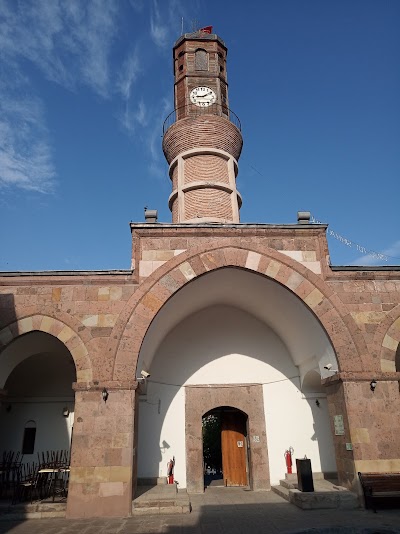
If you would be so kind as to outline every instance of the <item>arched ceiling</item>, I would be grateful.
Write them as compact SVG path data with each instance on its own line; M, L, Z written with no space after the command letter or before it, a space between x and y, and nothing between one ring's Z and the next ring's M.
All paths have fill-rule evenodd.
M4 388L7 380L7 388L14 384L16 389L20 389L16 384L26 382L44 381L46 377L52 376L52 372L56 373L61 376L73 377L71 383L76 380L76 373L74 361L68 349L60 340L49 334L37 331L32 331L18 337L6 347L0 356L0 388ZM31 355L35 358L30 359ZM41 361L42 365L38 365Z
M151 324L143 342L138 363L138 373L143 369L150 368L153 357L158 347L167 334L185 318L202 309L218 304L226 304L246 311L272 328L288 348L295 365L299 366L301 375L305 375L308 370L319 367L322 376L326 376L330 373L324 370L323 366L330 362L337 369L336 357L329 339L320 323L304 303L290 291L275 281L246 270L235 268L222 268L199 277L186 285L163 306Z

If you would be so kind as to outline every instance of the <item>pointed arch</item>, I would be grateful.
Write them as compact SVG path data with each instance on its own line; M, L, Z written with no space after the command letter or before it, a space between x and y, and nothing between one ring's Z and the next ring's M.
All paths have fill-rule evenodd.
M340 370L347 371L356 371L363 367L362 355L367 353L365 342L357 325L339 298L330 287L326 285L322 279L297 262L275 250L258 247L250 248L239 246L234 241L224 240L224 245L212 248L196 247L178 256L155 271L132 296L115 326L109 342L108 351L114 355L113 380L119 380L134 376L140 349L146 332L157 313L172 295L195 278L213 270L225 267L236 267L252 271L274 280L295 294L312 312L324 328L336 351Z
M400 304L399 304L389 312L386 318L379 326L375 334L374 343L377 352L376 355L380 364L380 371L385 372L400 372L400 347Z

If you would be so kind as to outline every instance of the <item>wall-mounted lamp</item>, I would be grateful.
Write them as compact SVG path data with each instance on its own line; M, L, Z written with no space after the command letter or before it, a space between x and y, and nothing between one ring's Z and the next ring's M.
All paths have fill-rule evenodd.
M374 392L376 388L377 384L377 383L376 379L372 379L372 381L370 383L370 388L372 392Z
M70 412L68 407L66 406L65 406L62 411L62 415L65 417L68 417Z
M315 403L317 407L320 407L320 403L318 399L316 399Z
M102 398L105 403L106 403L108 398L109 394L106 388L104 387L102 391Z
M338 369L334 369L331 367L333 367L331 363L328 363L328 364L324 366L324 370L325 369L332 372L337 373L338 371Z

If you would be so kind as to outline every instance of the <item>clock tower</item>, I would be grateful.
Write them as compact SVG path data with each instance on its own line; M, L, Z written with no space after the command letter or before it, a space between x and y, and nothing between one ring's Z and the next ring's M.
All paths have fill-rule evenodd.
M223 41L217 35L200 30L193 33L182 35L175 44L173 50L174 75L175 79L174 93L175 109L164 121L163 150L169 165L169 173L172 183L172 191L169 200L173 223L195 223L199 222L238 223L241 197L236 188L236 178L238 171L238 163L243 143L239 118L229 109L228 88L226 66L227 49Z

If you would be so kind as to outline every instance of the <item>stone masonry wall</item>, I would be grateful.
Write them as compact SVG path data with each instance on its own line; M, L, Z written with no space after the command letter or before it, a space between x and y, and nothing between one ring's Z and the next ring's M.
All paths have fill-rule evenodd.
M77 369L76 400L77 427L74 436L68 515L77 517L102 511L105 515L129 515L135 460L135 439L133 425L135 410L135 366L141 343L151 321L165 301L181 287L195 277L225 266L248 269L273 279L295 293L315 314L331 339L338 356L340 373L326 383L331 416L341 413L347 426L346 437L334 437L341 480L351 485L356 469L382 471L400 469L400 445L396 436L400 415L399 374L395 364L395 354L400 341L400 270L334 270L329 267L325 227L317 225L302 226L244 225L194 225L132 224L132 272L76 273L0 274L0 354L19 335L37 330L52 334L65 344L70 351ZM103 386L111 392L106 404L100 397ZM372 377L378 381L374 394L368 387ZM344 450L345 439L353 444L353 452Z

